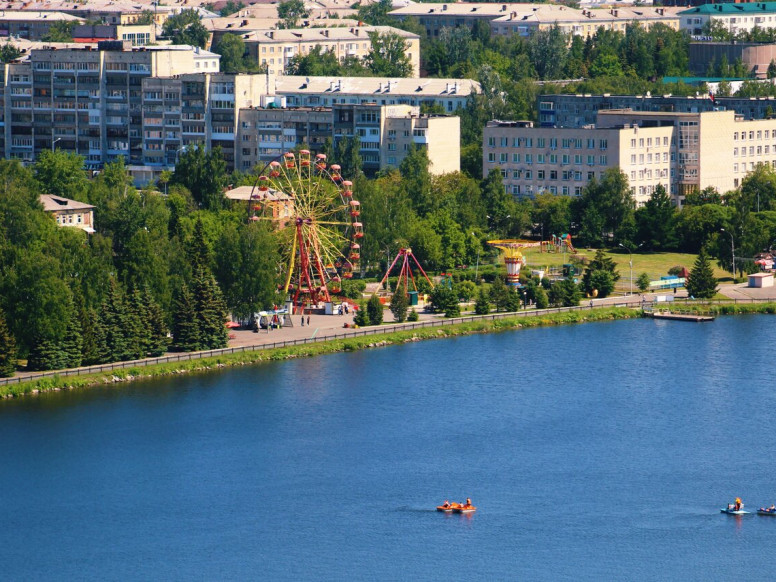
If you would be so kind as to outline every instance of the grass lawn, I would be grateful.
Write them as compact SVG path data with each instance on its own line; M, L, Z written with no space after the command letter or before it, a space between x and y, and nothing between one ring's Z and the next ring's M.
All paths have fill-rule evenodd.
M636 280L640 274L646 272L652 280L658 280L662 276L666 276L670 268L674 266L683 266L691 271L697 255L684 253L633 253L633 277L634 289ZM549 266L560 266L565 263L571 262L572 253L541 253L538 248L527 248L523 253L527 260L526 268L533 269L538 269ZM617 290L628 291L630 287L630 279L629 254L621 249L608 249L607 254L616 262L620 278L617 284ZM712 260L715 277L730 280L730 274L716 266L716 262ZM595 255L596 249L577 249L576 257L583 256L591 260Z

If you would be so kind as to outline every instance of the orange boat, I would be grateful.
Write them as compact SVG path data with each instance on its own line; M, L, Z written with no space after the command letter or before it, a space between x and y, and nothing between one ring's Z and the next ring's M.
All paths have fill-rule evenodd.
M469 503L462 504L456 502L450 503L446 503L436 507L437 511L448 513L471 513L475 512L477 508Z

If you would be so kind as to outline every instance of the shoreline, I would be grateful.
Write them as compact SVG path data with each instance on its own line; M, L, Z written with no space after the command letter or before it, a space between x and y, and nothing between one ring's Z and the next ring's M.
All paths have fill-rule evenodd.
M644 314L643 310L630 307L601 307L587 310L561 311L528 317L515 315L496 319L475 319L466 322L428 327L411 330L387 330L369 335L327 340L313 343L224 354L204 358L124 368L90 374L67 376L54 375L43 378L0 386L0 399L13 399L23 396L117 384L125 384L133 381L210 371L215 369L282 361L298 358L360 350L420 341L547 326L641 318ZM776 303L732 304L716 305L682 305L682 311L715 315L750 314L776 314Z

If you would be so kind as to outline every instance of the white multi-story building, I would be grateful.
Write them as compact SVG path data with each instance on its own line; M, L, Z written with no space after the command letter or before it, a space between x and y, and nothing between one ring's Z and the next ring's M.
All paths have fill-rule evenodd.
M593 178L599 179L608 168L618 168L626 174L636 202L643 205L659 183L680 203L685 195L694 190L712 187L723 193L738 187L745 176L761 162L776 167L776 120L747 120L731 111L711 111L695 113L641 112L626 109L599 111L596 125L576 128L536 127L530 122L489 122L483 133L483 172L501 171L506 189L517 196L532 196L542 191L562 195L579 195L586 184Z

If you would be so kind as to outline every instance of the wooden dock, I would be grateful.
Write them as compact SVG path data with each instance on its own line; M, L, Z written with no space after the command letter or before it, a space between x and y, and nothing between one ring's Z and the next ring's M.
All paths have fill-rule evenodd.
M645 312L645 315L654 319L671 320L694 322L710 322L715 320L714 316L692 314L688 314L665 312Z

